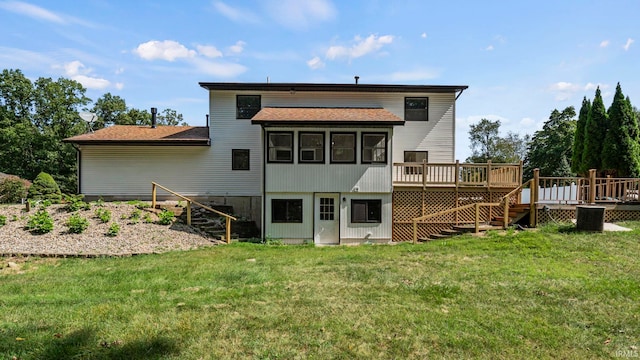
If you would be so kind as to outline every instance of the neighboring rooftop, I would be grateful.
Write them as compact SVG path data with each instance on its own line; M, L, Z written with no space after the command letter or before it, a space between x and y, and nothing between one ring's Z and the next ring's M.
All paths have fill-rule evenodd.
M97 131L75 136L63 140L66 142L80 144L103 145L206 145L210 145L209 132L208 127L185 126L159 126L152 128L149 126L125 125L114 125Z
M346 108L324 107L320 108L314 107L264 107L252 119L252 124L311 124L316 123L336 125L357 124L398 125L404 124L404 120L395 115L383 108Z
M199 85L204 88L210 90L227 90L276 91L320 91L343 92L394 92L409 93L413 92L442 93L461 92L469 87L466 85L402 85L380 84L356 84L304 83L242 83L220 82L200 82Z

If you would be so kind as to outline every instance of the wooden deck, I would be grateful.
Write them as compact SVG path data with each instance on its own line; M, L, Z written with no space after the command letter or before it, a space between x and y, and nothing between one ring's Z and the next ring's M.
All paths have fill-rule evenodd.
M522 182L522 163L515 164L489 163L484 164L450 163L393 163L393 180L394 186L446 187L514 188L519 186Z

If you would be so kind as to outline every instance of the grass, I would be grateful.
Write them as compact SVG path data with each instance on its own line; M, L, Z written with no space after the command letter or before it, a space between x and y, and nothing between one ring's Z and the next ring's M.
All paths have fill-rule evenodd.
M565 226L553 226L530 232L491 233L482 238L466 237L417 245L339 247L281 246L235 244L188 252L181 252L116 259L17 259L17 266L0 270L0 358L35 359L185 359L252 358L256 359L329 358L468 358L491 359L534 358L550 359L607 358L638 354L640 343L640 259L640 222L625 223L636 230L626 233L585 234L572 232Z

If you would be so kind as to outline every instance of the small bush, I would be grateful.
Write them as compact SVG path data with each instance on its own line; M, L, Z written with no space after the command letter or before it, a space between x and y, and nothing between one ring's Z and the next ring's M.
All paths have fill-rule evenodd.
M140 220L141 214L141 210L136 208L132 212L129 216L129 220L130 219L132 223L136 223Z
M49 200L55 203L59 202L62 197L60 189L58 185L55 181L52 176L45 172L41 172L34 180L32 185L28 191L28 198L36 200Z
M54 226L53 225L53 220L49 213L44 209L39 209L33 216L29 217L27 224L27 229L35 233L42 234L47 233L53 230Z
M150 213L146 213L143 219L144 222L147 223L153 223L153 219Z
M139 209L151 208L151 204L144 202L140 200L130 200L126 202L128 203L126 204L133 205Z
M4 226L6 223L6 216L2 215L0 215L0 227Z
M104 207L104 203L105 203L103 199L101 198L103 197L99 197L94 203L95 203L95 206L100 207Z
M85 231L89 225L89 223L87 219L82 217L78 214L72 214L68 220L67 219L66 225L68 228L70 233L74 233L79 234Z
M159 219L158 223L162 225L168 225L172 223L174 221L175 215L173 212L165 209L163 209L163 211L158 214Z
M20 203L22 199L26 199L28 190L32 183L16 176L8 176L0 180L0 203Z
M66 202L67 202L66 206L66 210L70 212L74 212L80 210L90 210L91 205L83 201L84 195L64 195L63 197Z
M107 231L106 235L112 237L117 236L120 230L120 226L116 223L112 223Z
M108 223L111 219L111 214L110 210L102 208L100 208L95 210L95 216L103 223Z

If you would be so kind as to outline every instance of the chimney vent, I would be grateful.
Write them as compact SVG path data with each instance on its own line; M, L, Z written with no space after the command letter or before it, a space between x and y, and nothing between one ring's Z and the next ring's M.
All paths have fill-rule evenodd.
M151 128L156 128L156 120L157 108L153 107L151 109Z
M354 75L355 83L357 86L360 77L356 75L355 77Z

